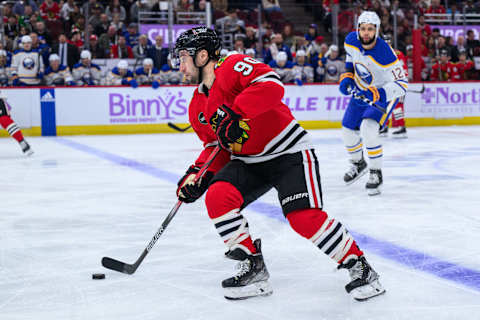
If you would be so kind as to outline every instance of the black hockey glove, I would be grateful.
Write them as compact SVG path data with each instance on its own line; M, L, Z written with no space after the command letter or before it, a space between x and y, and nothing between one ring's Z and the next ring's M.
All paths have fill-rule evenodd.
M206 171L203 177L196 183L194 183L195 176L201 169L192 165L186 172L184 176L180 179L178 183L177 194L178 199L183 202L187 203L191 203L195 201L202 196L207 189L210 181L214 176L213 172Z
M248 140L249 136L247 132L250 128L245 120L241 120L241 116L228 107L223 105L217 109L216 113L212 116L210 120L210 124L212 128L216 133L217 139L221 147L226 150L232 150L231 144L236 143L240 144L244 144Z

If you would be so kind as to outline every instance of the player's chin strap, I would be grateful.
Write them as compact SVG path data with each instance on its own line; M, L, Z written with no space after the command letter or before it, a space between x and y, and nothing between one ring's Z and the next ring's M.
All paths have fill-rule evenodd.
M202 65L204 66L197 66L195 57L196 57L196 53L195 56L193 58L193 60L194 66L198 68L199 70L199 77L198 84L202 83L203 79L203 68L209 63L211 59L210 55L209 54L208 59L205 64Z

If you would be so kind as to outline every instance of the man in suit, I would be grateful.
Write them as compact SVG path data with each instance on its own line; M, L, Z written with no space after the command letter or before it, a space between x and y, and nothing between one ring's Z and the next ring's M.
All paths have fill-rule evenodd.
M154 62L154 67L160 70L162 69L162 66L167 65L168 61L167 58L169 53L168 48L164 48L163 45L163 38L160 34L155 37L155 45L150 48L147 54L147 56L153 60Z
M65 65L72 69L75 64L79 61L80 55L77 47L67 42L67 38L64 34L60 34L58 38L58 43L53 45L52 49L52 53L58 54L60 58L61 64Z

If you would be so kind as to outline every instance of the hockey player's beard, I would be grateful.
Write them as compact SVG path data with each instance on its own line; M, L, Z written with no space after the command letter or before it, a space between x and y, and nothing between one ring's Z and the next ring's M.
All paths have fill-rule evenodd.
M373 37L367 41L364 41L364 40L361 36L360 39L361 44L366 46L370 45L375 41L375 37Z

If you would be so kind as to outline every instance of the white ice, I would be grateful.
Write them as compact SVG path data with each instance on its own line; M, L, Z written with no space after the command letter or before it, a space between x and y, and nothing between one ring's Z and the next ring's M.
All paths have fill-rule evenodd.
M103 319L127 320L171 319L194 320L257 319L340 319L480 319L479 255L480 205L480 126L460 127L410 128L406 140L384 139L384 187L381 196L368 197L364 188L366 178L349 187L344 186L342 176L348 165L339 130L311 131L321 166L325 211L343 222L353 233L384 242L393 259L365 243L366 256L380 275L387 294L363 303L353 301L343 288L349 279L345 271L335 271L335 265L310 243L296 234L281 217L273 218L251 208L245 210L252 236L261 238L274 292L272 296L232 302L223 298L220 281L234 273L234 263L223 258L224 246L207 215L203 201L181 207L177 215L134 275L127 275L104 269L99 262L104 255L131 263L136 260L175 203L175 182L200 151L201 146L193 134L78 136L59 138L27 138L35 151L34 157L25 158L13 139L0 139L0 320ZM399 246L474 272L451 279L420 270L399 251ZM263 204L277 206L276 193L270 192L259 200ZM91 280L91 273L106 272L106 280Z

